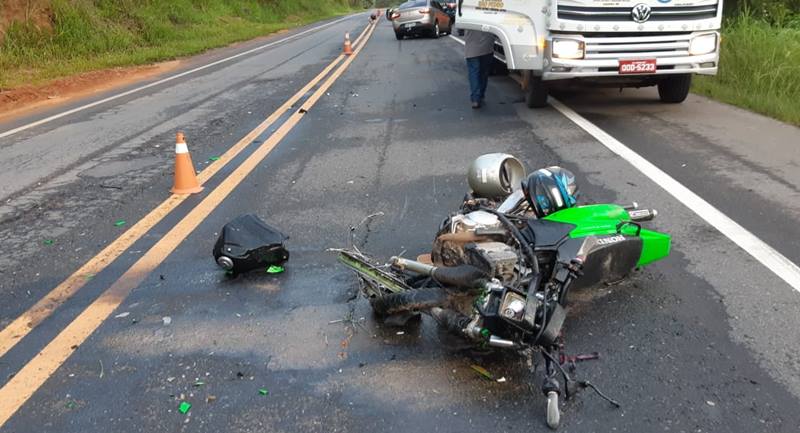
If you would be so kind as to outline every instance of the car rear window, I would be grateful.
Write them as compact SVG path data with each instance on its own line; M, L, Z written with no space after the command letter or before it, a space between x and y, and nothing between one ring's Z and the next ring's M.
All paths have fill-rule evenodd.
M427 0L412 0L401 4L399 8L404 9L408 8L423 7L427 6Z

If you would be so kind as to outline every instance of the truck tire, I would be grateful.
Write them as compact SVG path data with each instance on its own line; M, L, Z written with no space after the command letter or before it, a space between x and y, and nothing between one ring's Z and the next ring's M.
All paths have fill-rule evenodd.
M526 72L527 77L525 81L526 85L525 90L525 102L528 108L542 108L547 106L548 92L547 86L541 78L534 75L530 70Z
M431 36L434 39L438 39L440 35L440 30L439 26L438 21L435 21Z
M680 103L684 101L688 95L691 84L692 74L682 74L680 75L675 75L662 79L658 84L658 91L661 102L668 103Z

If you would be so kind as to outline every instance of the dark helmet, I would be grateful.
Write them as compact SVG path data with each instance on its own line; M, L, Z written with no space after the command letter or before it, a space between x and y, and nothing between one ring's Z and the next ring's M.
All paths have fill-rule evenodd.
M529 175L522 185L523 192L535 215L541 218L560 210L575 206L578 190L574 174L568 170L555 166L537 170Z

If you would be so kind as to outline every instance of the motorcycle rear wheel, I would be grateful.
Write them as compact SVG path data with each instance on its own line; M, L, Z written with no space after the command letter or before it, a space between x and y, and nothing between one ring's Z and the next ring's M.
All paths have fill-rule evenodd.
M439 307L446 305L448 298L447 294L440 288L423 288L408 290L403 292L388 294L381 297L376 297L370 298L370 303L374 311L379 315L388 315L403 312L426 310L435 307Z

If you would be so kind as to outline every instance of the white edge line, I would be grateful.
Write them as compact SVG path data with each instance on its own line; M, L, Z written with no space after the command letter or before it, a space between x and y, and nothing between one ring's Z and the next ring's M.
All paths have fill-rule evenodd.
M591 135L611 151L625 160L700 217L728 238L796 290L800 293L800 268L794 263L746 229L724 214L709 203L637 153L556 99L550 97L549 104L578 126Z
M282 39L268 43L223 59L192 69L128 91L118 94L63 112L48 117L7 131L0 134L0 139L17 133L58 119L138 92L185 76L229 61L299 37L308 33L313 32L338 23L351 18L351 16L345 16L334 21L320 25L286 37Z
M756 236L717 209L712 205L631 149L553 97L549 97L549 103L559 112L596 139L607 148L625 160L709 224L728 238L796 290L800 293L800 267ZM462 40L450 35L452 39L464 44Z

